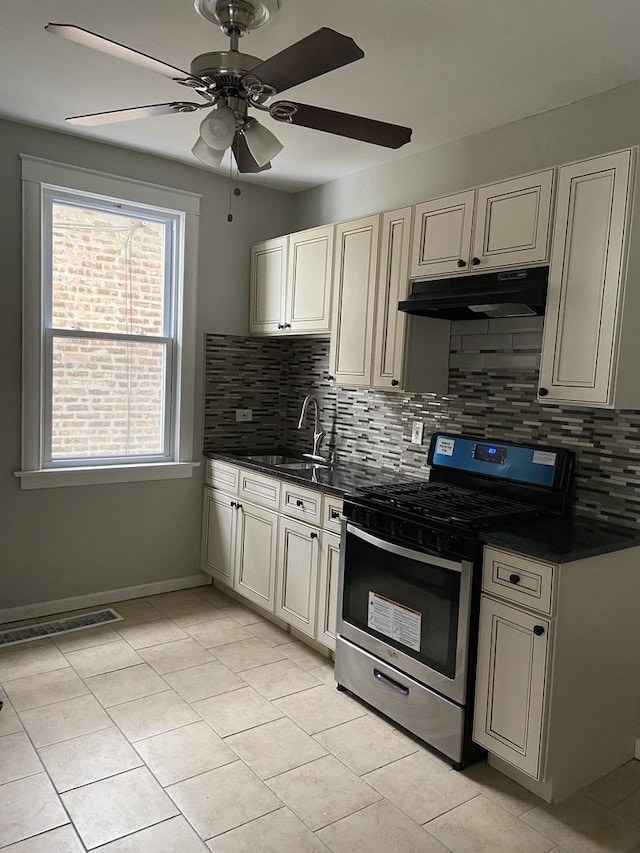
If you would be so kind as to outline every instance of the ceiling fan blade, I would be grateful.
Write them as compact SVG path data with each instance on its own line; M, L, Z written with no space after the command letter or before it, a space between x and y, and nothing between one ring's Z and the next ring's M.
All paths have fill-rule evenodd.
M357 45L353 39L328 28L321 28L258 65L248 74L244 76L242 82L250 93L260 94L260 83L280 92L364 57L364 53Z
M48 23L45 27L46 31L55 34L84 46L98 50L120 59L126 60L146 69L178 82L187 82L194 79L191 74L138 51L134 50L114 41L110 40L77 26L66 24Z
M233 153L239 172L244 173L256 173L265 171L271 168L271 164L268 163L260 167L253 157L242 134L236 133L232 146Z
M387 123L354 115L289 101L280 101L270 105L270 114L276 120L359 140L390 148L398 148L410 141L412 132L411 128Z
M191 112L201 108L202 104L189 102L171 102L109 111L83 115L69 117L65 120L71 124L83 126L93 126L135 119L186 112Z

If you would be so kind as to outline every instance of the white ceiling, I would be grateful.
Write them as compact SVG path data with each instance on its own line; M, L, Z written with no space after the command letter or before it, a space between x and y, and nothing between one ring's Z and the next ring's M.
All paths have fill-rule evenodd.
M292 191L309 187L588 96L640 78L640 4L635 0L349 0L282 0L279 14L266 28L254 31L240 42L243 51L265 59L324 25L353 37L366 54L362 60L287 91L287 98L414 127L412 142L395 151L306 129L282 125L263 113L258 116L286 145L270 172L249 178L258 183ZM199 165L190 152L202 114L180 114L83 129L65 126L64 116L190 98L184 87L132 65L49 34L43 28L47 22L72 23L188 70L192 57L205 51L228 49L228 40L221 31L198 16L188 0L0 0L0 116L57 129Z

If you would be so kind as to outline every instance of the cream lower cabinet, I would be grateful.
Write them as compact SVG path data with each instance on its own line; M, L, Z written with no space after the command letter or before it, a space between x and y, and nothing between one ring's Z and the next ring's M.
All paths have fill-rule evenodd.
M321 535L320 558L320 568L318 593L316 639L335 651L338 598L339 565L340 553L340 537L336 535L323 531Z
M635 151L627 150L560 167L559 173L555 227L553 240L538 394L540 402L595 406L606 408L638 408L640 404L640 384L636 381L639 352L637 331L640 320L640 298L637 285L640 257L636 239L630 244L629 223L633 197ZM630 266L626 267L627 251L630 255Z
M249 599L273 613L274 605L278 513L240 500L233 495L205 487L203 517L202 568L223 584L234 589Z
M638 547L559 564L548 563L486 546L483 566L473 739L489 751L489 764L549 802L562 800L631 759L634 755L638 708L638 680L640 676L640 621L636 612L640 594L640 574L637 569L640 552Z
M292 519L280 517L278 540L278 558L275 613L299 630L311 637L315 637L316 627L317 591L320 550L319 545L319 530Z

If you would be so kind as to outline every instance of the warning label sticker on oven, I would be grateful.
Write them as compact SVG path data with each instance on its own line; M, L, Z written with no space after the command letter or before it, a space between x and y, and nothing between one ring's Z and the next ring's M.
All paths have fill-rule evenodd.
M437 440L435 449L437 453L447 456L452 456L454 451L455 441L454 439L439 437Z
M368 626L374 630L416 651L420 651L421 627L421 613L382 596L369 590L368 611Z

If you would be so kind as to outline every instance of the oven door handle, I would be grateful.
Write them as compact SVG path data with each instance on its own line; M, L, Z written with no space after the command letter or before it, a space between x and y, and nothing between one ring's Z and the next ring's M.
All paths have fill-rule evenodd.
M375 547L404 558L418 561L460 573L462 573L462 564L448 560L420 551L412 550L373 536L351 524L347 524L346 527L347 532L359 538Z
M409 696L409 688L401 684L390 678L377 669L374 669L374 674L375 678L391 689L405 696Z

